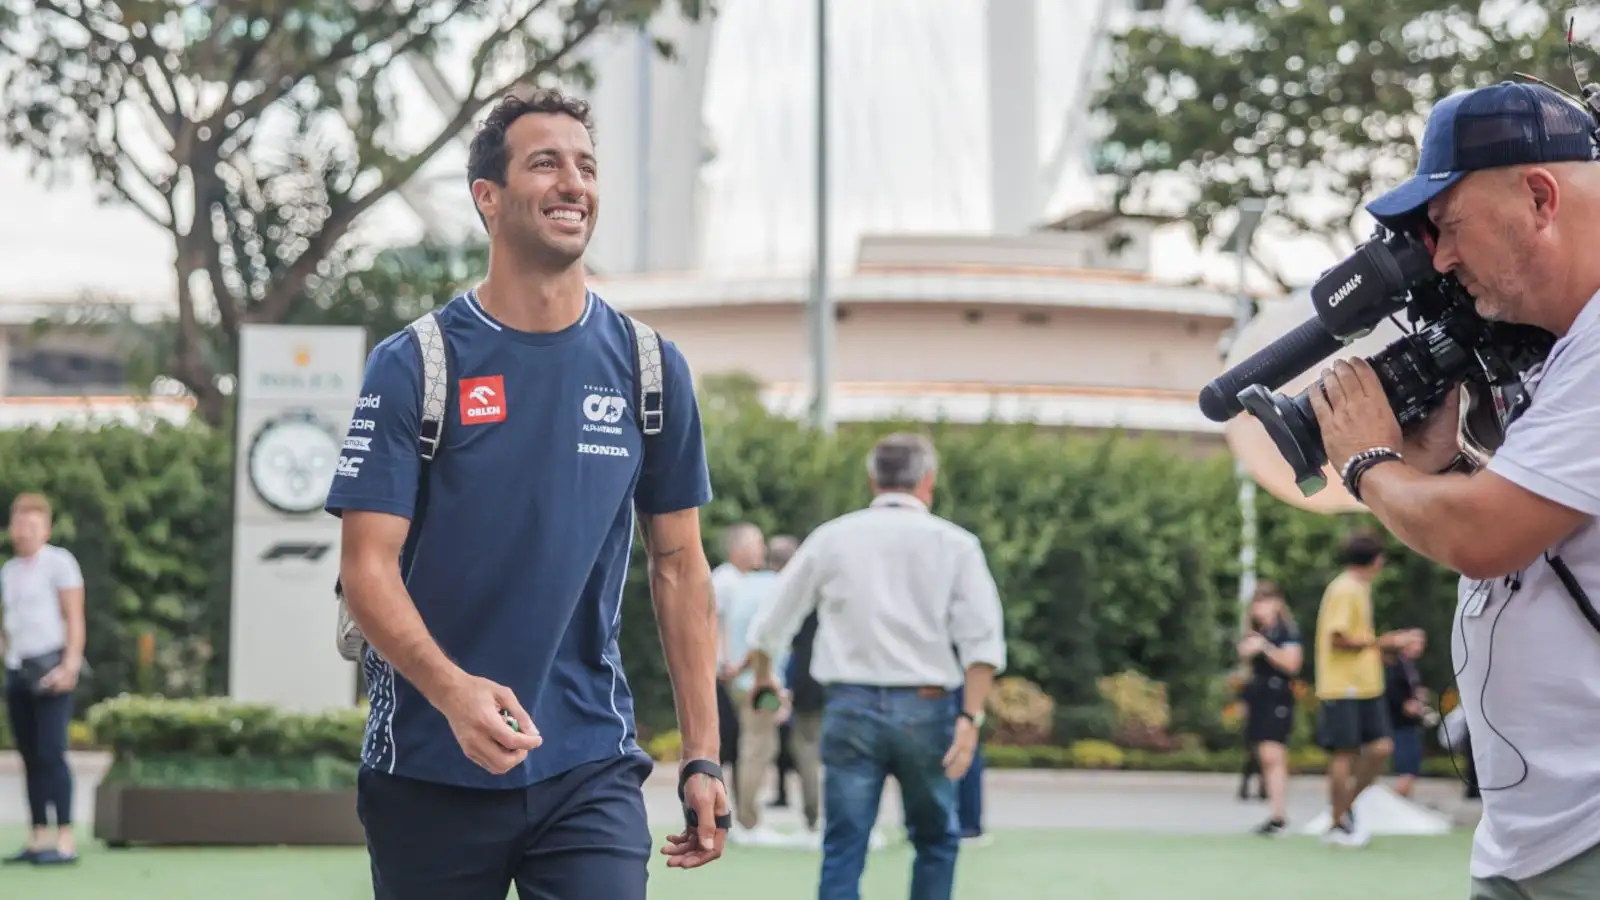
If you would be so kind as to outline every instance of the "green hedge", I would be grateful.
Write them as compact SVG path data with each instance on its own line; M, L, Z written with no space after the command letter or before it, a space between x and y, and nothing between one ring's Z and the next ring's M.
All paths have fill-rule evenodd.
M210 698L192 700L123 696L103 701L88 711L88 726L95 744L115 752L107 782L169 787L234 788L346 788L355 784L366 711L355 709L318 714L291 713L268 706ZM1087 740L1060 746L986 746L986 764L997 769L1069 769L1238 773L1245 761L1242 749L1206 750L1195 746L1166 753L1124 749L1103 741ZM1317 774L1326 771L1327 755L1314 746L1298 746L1289 754L1292 773ZM676 731L667 731L645 745L657 760L668 762L677 759ZM1458 778L1464 763L1444 757L1424 760L1424 775Z
M312 714L292 713L264 704L243 703L219 698L178 699L125 695L103 701L88 710L87 721L95 745L114 752L113 765L104 778L108 783L180 788L257 788L334 789L354 786L366 719L364 707Z
M175 699L126 695L100 702L89 710L88 721L95 743L122 756L157 756L174 754L281 759L309 759L324 756L358 760L366 721L366 711L360 707L311 715L286 711L267 704L244 703L221 698Z
M1237 741L1219 722L1219 674L1232 664L1239 520L1231 463L1224 455L1201 456L1181 442L1110 435L1086 436L1024 425L936 426L931 427L942 461L935 509L980 536L1005 601L1011 669L1043 686L1058 702L1058 740L1105 737L1106 717L1094 689L1095 677L1129 669L1169 685L1175 731L1199 734L1213 747ZM198 427L161 426L147 432L129 428L0 432L0 498L25 490L45 491L58 508L57 540L79 554L88 585L90 675L79 701L84 705L127 691L193 696L225 692L231 525L230 436ZM829 438L763 412L748 381L711 380L700 390L715 497L702 519L713 560L721 527L748 518L767 531L804 535L817 524L868 501L862 461L872 442L894 425L848 426ZM1321 517L1294 510L1262 494L1259 501L1260 573L1283 583L1304 628L1310 631L1323 584L1336 572L1338 539L1361 517ZM1450 686L1446 635L1454 597L1454 577L1395 545L1392 566L1375 590L1382 627L1421 625L1436 637L1422 671L1437 692ZM637 543L624 602L623 659L646 732L676 724L647 588L642 546ZM155 651L151 666L139 665L139 638L151 634Z

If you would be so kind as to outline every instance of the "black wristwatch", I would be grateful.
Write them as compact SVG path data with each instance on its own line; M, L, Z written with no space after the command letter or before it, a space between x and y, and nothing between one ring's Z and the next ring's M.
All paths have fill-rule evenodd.
M966 719L974 724L973 725L981 730L986 717L984 712L981 711L975 715L963 709L958 712L957 717Z
M695 810L685 803L685 787L688 779L697 774L706 775L726 784L721 767L712 761L704 759L693 759L685 762L680 769L678 789L678 795L683 809L686 825L690 829L698 828L698 816ZM717 828L721 830L731 829L733 821L732 812L724 814L716 815L714 821Z

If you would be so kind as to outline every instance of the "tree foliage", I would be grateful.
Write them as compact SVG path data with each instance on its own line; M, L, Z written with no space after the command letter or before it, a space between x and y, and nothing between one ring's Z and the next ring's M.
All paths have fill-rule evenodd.
M216 320L225 358L234 359L241 322L281 322L321 279L338 276L358 218L406 184L430 158L461 134L484 106L516 84L591 82L593 74L579 52L594 35L610 27L644 27L662 0L386 0L356 4L338 0L0 0L0 127L9 145L27 150L45 177L63 176L86 163L103 200L129 205L172 236L178 317L170 373L194 391L213 422L221 414L222 400L206 345L208 316ZM394 77L404 62L467 49L466 87L443 111L439 123L400 125ZM696 18L706 0L677 0L684 14Z
M1141 24L1114 37L1107 81L1093 102L1108 127L1097 153L1098 171L1115 176L1119 209L1177 201L1203 237L1219 233L1219 221L1245 197L1268 198L1267 216L1288 235L1320 237L1341 257L1367 235L1353 230L1358 206L1412 172L1423 120L1435 101L1458 90L1514 79L1514 72L1533 74L1576 94L1565 41L1567 5L1544 0L1519 0L1497 4L1441 4L1424 0L1263 0L1243 4L1221 0L1199 0L1186 9L1180 32ZM1596 23L1579 21L1575 35L1597 34ZM1263 269L1284 284L1284 276L1258 257ZM1595 59L1592 51L1578 47L1579 62Z
M440 307L477 280L487 268L487 246L480 244L453 246L431 242L383 250L363 269L346 273L317 294L301 297L286 314L285 323L309 325L344 325L364 327L371 344L397 332L420 315Z
M1092 737L1106 724L1095 681L1101 676L1132 670L1167 684L1174 730L1216 734L1218 678L1234 664L1239 516L1231 464L1226 457L1203 458L1163 443L1120 436L1074 437L1024 425L932 426L942 462L934 509L980 537L1004 603L1011 672L1037 682L1055 699L1058 738ZM0 432L0 502L22 490L44 490L57 505L59 542L79 555L88 581L89 661L97 668L83 706L122 690L149 688L174 696L225 692L230 543L230 439L225 431L197 425L178 428ZM831 437L764 412L743 378L705 379L700 394L715 498L702 515L707 552L716 563L722 527L751 520L767 533L799 536L870 499L862 462L873 441L893 428L921 429L911 423L847 426ZM1323 588L1338 569L1339 538L1366 517L1316 517L1277 502L1259 494L1260 574L1282 584L1307 637L1307 677L1315 660L1310 638ZM1456 584L1454 576L1391 541L1391 565L1374 588L1380 628L1422 626L1434 639L1421 667L1436 693L1451 687L1448 641ZM675 715L638 541L622 610L621 651L641 724L648 729L673 728ZM141 681L136 665L138 636L147 631L157 638L156 670Z

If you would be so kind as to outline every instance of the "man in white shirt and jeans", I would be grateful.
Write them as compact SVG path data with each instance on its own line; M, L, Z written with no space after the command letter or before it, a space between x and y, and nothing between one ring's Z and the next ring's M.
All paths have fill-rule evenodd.
M1531 389L1531 402L1510 420L1503 442L1485 468L1469 473L1450 470L1459 447L1459 391L1419 432L1404 438L1372 368L1362 360L1341 361L1322 373L1323 389L1310 393L1331 464L1339 469L1357 453L1379 447L1383 461L1348 479L1357 495L1390 531L1418 552L1463 574L1451 646L1484 807L1470 863L1472 900L1562 900L1600 896L1600 632L1589 613L1600 592L1600 279L1600 256L1593 249L1600 227L1600 155L1592 134L1595 123L1582 108L1541 85L1502 83L1445 98L1429 115L1415 177L1367 207L1392 230L1419 231L1433 241L1435 269L1454 274L1486 318L1538 326L1558 337Z
M907 835L915 849L910 900L950 900L959 845L956 823L957 783L971 764L994 675L1006 664L1001 603L978 538L930 512L937 464L933 445L921 435L893 434L879 441L867 460L875 498L870 506L827 522L807 537L783 573L778 594L752 624L750 639L756 684L782 690L772 668L813 608L820 614L810 673L827 689L821 748L823 770L823 857L818 900L855 900L886 777L894 777L901 791Z

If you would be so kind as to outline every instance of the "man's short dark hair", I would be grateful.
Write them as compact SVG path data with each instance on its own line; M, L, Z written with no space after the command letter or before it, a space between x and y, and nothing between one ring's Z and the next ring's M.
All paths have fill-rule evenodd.
M1342 548L1342 555L1345 566L1364 566L1371 565L1382 555L1384 547L1380 538L1370 532L1360 531L1347 537Z
M592 141L594 132L590 106L586 101L566 94L555 88L541 88L509 92L495 103L479 126L470 144L467 169L468 188L481 178L502 186L506 185L509 162L506 133L513 123L526 114L562 114L572 117L584 126Z

